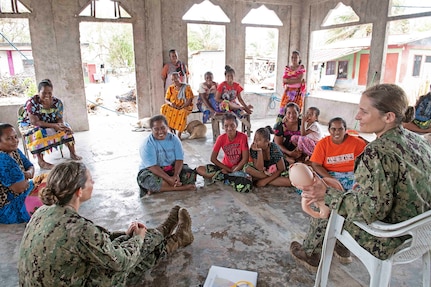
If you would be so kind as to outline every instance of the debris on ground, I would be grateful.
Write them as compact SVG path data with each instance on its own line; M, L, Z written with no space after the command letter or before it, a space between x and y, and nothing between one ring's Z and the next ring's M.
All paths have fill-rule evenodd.
M116 110L117 112L126 113L136 113L137 111L136 103L134 102L119 102L121 103L117 104Z
M103 104L103 99L99 97L93 102L91 102L87 103L87 112L90 113L95 113L97 109L97 107Z
M130 90L130 91L119 96L117 94L116 98L122 103L123 102L134 102L136 105L136 89L135 89Z

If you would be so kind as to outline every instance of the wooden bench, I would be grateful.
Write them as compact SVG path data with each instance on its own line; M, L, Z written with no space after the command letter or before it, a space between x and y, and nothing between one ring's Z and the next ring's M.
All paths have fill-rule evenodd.
M215 142L217 138L220 134L220 125L222 122L224 115L222 114L215 114L211 119L212 128L213 136L213 141ZM251 115L247 114L243 116L245 117L244 118L249 124L249 126L245 125L242 121L241 124L241 131L247 134L248 137L250 137L251 133L251 128L248 127L251 125L250 116Z

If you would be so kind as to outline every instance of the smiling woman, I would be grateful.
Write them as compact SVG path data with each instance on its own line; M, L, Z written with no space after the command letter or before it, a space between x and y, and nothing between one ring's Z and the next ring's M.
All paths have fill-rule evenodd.
M0 123L0 223L19 223L28 222L30 218L30 213L26 210L25 201L27 197L33 189L34 185L31 179L34 175L34 166L18 148L19 141L15 130L12 125L4 123ZM42 205L40 201L36 201L35 208Z
M32 154L36 154L38 158L38 164L43 169L51 169L53 165L45 161L43 157L44 152L48 152L59 145L66 144L70 152L70 155L73 160L79 160L82 158L76 154L75 150L73 132L69 125L63 120L63 102L53 95L53 85L49 79L45 79L40 82L38 86L38 94L26 101L25 108L25 112L22 116L23 118L19 126L28 130L25 135L27 148L31 151Z
M341 118L337 117L330 120L328 124L328 128L330 135L317 142L313 153L310 159L313 168L323 179L328 178L337 180L343 187L346 190L352 188L354 181L354 160L363 150L366 144L361 138L347 134L346 131L346 122Z
M140 147L140 151L141 162L139 168L140 170L137 177L137 181L140 188L140 196L148 195L154 192L191 190L195 190L196 173L185 164L183 164L184 154L181 142L178 137L168 131L168 123L166 119L163 115L155 115L150 120L150 127L152 132L144 141Z

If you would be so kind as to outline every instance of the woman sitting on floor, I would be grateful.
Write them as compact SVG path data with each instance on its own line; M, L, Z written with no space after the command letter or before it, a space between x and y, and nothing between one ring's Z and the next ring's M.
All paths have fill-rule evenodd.
M22 129L32 128L25 134L28 142L25 143L32 154L36 154L40 168L45 169L50 169L54 166L43 159L43 153L64 143L68 148L70 152L70 157L75 160L79 160L82 158L76 154L74 143L73 132L69 125L63 121L63 104L61 100L53 96L53 85L49 79L45 79L40 82L38 86L38 94L29 99L25 105L25 114L20 124Z
M256 131L253 143L250 148L250 156L253 162L249 162L244 168L244 170L247 174L251 175L257 187L261 187L269 185L276 186L291 186L287 171L283 154L277 144L270 141L270 135L273 130L269 127L264 128L260 128Z
M291 164L298 160L302 156L302 152L291 142L291 137L294 135L301 135L301 120L299 119L300 111L299 106L293 102L289 102L286 106L284 110L285 113L282 118L277 117L276 123L274 126L274 141L280 148L289 164Z
M139 149L141 161L139 168L140 170L137 177L137 181L140 188L140 196L148 195L154 192L175 191L195 190L196 173L183 163L184 157L184 153L181 142L178 137L168 131L167 119L162 115L157 115L150 118L150 126L152 133L144 140Z
M171 73L171 77L173 84L169 86L166 92L165 101L161 108L161 113L166 117L169 128L175 133L176 129L178 132L178 138L181 139L181 133L185 130L187 123L187 116L191 113L193 106L193 100L194 96L190 86L186 83L180 82L180 77L178 72Z
M0 123L0 223L7 224L28 222L34 209L42 205L38 197L34 196L27 200L27 198L34 188L33 180L31 180L34 176L34 166L18 148L19 141L15 130L12 125L5 123ZM32 209L26 207L26 202L28 206L32 205Z
M48 176L46 187L41 192L41 198L45 205L37 210L26 227L20 247L18 268L19 274L19 286L120 286L132 285L130 281L139 279L145 271L156 265L160 259L173 252L192 243L194 239L191 228L191 219L187 210L178 206L172 208L166 221L154 229L146 227L142 222L132 222L126 232L110 232L106 229L81 216L79 212L80 205L91 199L92 195L94 182L90 172L83 163L74 161L66 161L55 166Z

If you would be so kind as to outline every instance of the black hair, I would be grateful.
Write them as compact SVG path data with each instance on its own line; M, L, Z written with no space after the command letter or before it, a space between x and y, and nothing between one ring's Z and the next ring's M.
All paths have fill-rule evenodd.
M273 134L274 133L272 128L270 126L266 126L266 127L259 128L256 132L256 134L260 134L261 136L269 141L270 141L271 134Z
M298 50L294 50L293 52L292 50L292 54L297 54L298 56L299 57L300 57L300 52ZM299 59L298 63L299 65L303 62L301 61L303 60Z
M45 79L41 81L38 85L38 91L39 93L42 89L42 88L47 86L53 88L52 82L48 79Z
M7 123L0 123L0 138L3 134L3 131L8 128L13 128L13 126L11 124Z
M231 73L235 74L235 71L231 66L227 65L225 67L225 71L224 75L226 76L226 74L231 72Z
M298 114L300 113L300 109L299 105L293 102L288 102L290 103L287 103L284 110L284 114L286 114L287 108L292 107L296 110Z
M329 122L328 124L328 128L329 130L333 122L342 122L343 125L345 129L347 129L347 125L345 120L343 118L339 117L334 117L336 118L332 118Z
M164 122L167 126L168 124L166 118L164 115L156 115L152 117L151 117L149 122L150 128L153 128L155 122L160 121Z
M320 110L316 107L309 107L308 109L312 110L313 112L316 116L317 119L317 121L320 114Z
M230 113L225 113L222 120L223 125L226 120L231 120L235 121L235 122L238 127L238 120L236 116L234 115L236 114Z

